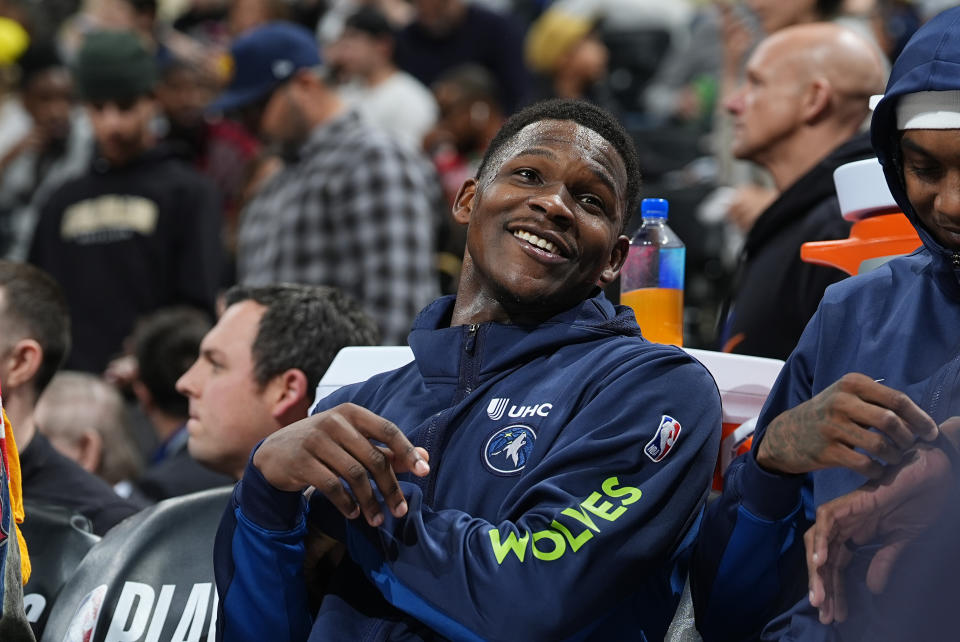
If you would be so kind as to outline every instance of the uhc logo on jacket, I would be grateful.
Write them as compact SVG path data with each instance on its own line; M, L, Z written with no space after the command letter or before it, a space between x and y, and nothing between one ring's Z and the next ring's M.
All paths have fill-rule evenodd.
M511 406L507 415L512 418L525 418L537 416L542 417L547 417L552 407L552 403L540 403L531 406L525 405L516 406L516 405ZM510 398L493 398L488 405L487 410L488 417L494 421L499 421L503 416L510 402Z

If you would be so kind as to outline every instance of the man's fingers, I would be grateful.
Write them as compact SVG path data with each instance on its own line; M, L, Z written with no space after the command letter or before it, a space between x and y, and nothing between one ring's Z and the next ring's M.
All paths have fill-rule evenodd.
M831 566L833 602L832 616L835 621L842 622L847 619L847 606L845 582L844 577L846 569L852 557L852 553L846 545L846 541L835 543L832 552L833 557Z
M381 505L376 496L370 482L371 476L383 496L385 504L395 513L399 508L405 513L406 505L395 476L387 458L367 439L357 431L348 419L341 415L334 415L329 437L337 446L324 449L324 458L328 465L347 482L369 524L378 528L383 522Z
M407 513L407 504L388 456L379 448L362 438L358 438L349 444L350 451L365 467L382 496L385 504L394 516L399 518ZM375 497L371 501L376 502Z
M824 598L824 588L822 580L819 574L820 564L826 560L820 558L815 552L814 542L816 537L817 525L816 523L805 532L804 538L808 575L809 597L811 605L818 608L823 604Z
M314 487L325 495L331 502L346 518L353 519L360 516L361 510L354 498L346 490L343 486L341 479L330 471L324 466L320 466L313 477L315 481Z
M895 464L899 462L902 451L912 446L916 438L904 419L892 410L865 399L861 395L854 393L837 395L831 406L831 428L833 432L833 437L853 447L858 447L889 463ZM875 427L876 431L867 430L871 427Z
M901 553L911 540L898 540L884 546L874 555L869 565L866 580L868 589L875 594L881 593L885 588L891 572Z
M835 592L833 566L832 561L818 569L818 574L823 585L823 597L818 608L819 621L823 624L830 624L834 618Z
M344 413L355 427L365 436L381 442L394 453L396 464L418 476L426 476L429 472L429 466L422 455L423 449L416 449L396 425L364 408L350 404L346 404L342 407Z
M862 454L843 444L834 444L828 448L824 458L824 462L832 466L841 466L854 471L870 479L878 479L885 473L884 465L866 455Z
M938 428L936 422L904 393L877 382L862 374L847 374L841 380L843 389L855 394L865 401L891 411L894 415L888 415L869 424L882 431L902 448L908 447L912 441L912 435L929 442L938 436ZM905 435L903 430L909 431L910 438Z
M950 441L954 446L956 448L960 449L960 417L954 416L943 422L940 426L940 430Z
M351 404L344 404L293 424L269 437L254 456L254 462L271 484L283 490L300 490L309 485L316 487L348 518L355 518L362 513L370 525L376 527L383 523L383 507L384 503L395 517L406 515L408 507L397 480L395 470L409 471L422 475L429 473L425 449L414 447L394 424L361 407ZM382 496L382 503L371 483L371 478ZM373 442L383 442L384 448Z
M806 533L804 537L807 558L811 605L818 608L820 621L824 624L845 620L847 611L844 579L844 572L852 557L852 553L847 544L860 523L859 509L866 504L861 491L855 491L820 506L817 510L814 524Z
M396 473L412 473L413 471L407 467L407 458L397 458L392 451L386 447L382 446L378 446L378 448L387 458ZM415 447L423 460L429 464L429 455L425 448L419 446Z

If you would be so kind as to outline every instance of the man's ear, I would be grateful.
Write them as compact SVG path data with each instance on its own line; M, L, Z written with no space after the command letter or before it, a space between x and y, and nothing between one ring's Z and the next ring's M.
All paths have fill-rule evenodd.
M619 235L611 252L610 261L601 274L598 285L601 287L608 285L616 279L626 259L629 248L629 238L624 235Z
M833 89L831 84L826 78L816 78L807 86L803 93L801 100L801 113L805 123L811 124L822 118L827 111L833 96Z
M78 438L76 443L78 448L78 458L77 463L88 472L96 474L100 466L104 444L101 435L93 429L88 430L84 430Z
M293 89L305 89L321 82L320 78L312 69L306 68L300 68L294 72L293 76L288 81Z
M31 381L35 376L43 360L43 350L39 343L32 339L21 339L12 348L7 358L6 378L3 382L4 387L12 388L21 386Z
M452 210L453 218L459 223L465 225L469 223L471 214L476 200L477 178L468 178L460 187L456 196Z
M305 417L310 401L307 376L301 369L291 368L276 376L270 384L272 405L271 412L272 416L285 426Z
M134 380L131 384L131 389L138 401L144 409L151 409L153 405L152 395L148 388L139 380Z

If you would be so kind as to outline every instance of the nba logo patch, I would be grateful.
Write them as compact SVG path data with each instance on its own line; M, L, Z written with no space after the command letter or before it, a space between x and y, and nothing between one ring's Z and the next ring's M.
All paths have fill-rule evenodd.
M536 437L535 431L529 426L515 424L501 429L494 433L485 444L483 455L485 464L491 471L503 475L510 475L518 473L524 468L533 450Z
M653 437L646 445L644 451L649 458L654 462L661 462L671 450L679 436L681 429L680 423L671 417L663 414L659 427Z

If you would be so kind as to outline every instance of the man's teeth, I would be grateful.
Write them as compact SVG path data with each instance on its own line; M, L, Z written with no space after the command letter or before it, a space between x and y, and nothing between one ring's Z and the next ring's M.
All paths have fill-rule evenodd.
M559 254L559 249L555 244L530 233L520 230L522 231L515 231L513 235L529 243L554 254Z

